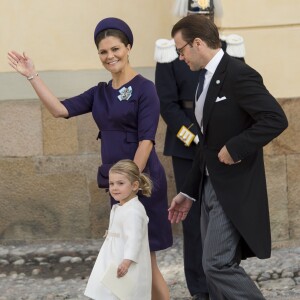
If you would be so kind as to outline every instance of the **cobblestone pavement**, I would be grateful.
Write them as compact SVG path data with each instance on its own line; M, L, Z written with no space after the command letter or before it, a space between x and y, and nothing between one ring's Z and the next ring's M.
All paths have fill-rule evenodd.
M83 294L87 280L101 244L102 240L53 243L46 242L42 244L12 245L0 245L0 300L61 300L66 299L75 300L88 300ZM261 289L267 300L293 300L300 299L300 247L295 247L273 250L272 257L266 260L260 260L252 258L241 262L246 271ZM177 237L172 248L158 253L158 259L161 270L169 286L172 300L186 300L190 299L184 279L182 256L182 239Z

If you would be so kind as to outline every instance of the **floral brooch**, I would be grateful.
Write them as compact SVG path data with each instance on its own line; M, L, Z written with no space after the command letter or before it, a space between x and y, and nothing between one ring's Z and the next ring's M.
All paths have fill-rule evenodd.
M118 95L118 99L121 101L125 100L129 100L130 96L131 98L132 92L132 88L130 85L128 88L124 87L119 90L120 95Z

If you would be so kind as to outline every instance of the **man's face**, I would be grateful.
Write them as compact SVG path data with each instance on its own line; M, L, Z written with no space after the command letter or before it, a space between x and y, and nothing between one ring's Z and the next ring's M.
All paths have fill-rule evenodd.
M192 41L188 44L182 37L181 31L180 31L175 34L174 39L177 51L179 51L179 59L185 61L192 71L197 71L204 67L205 65L202 61L201 55L198 48L196 44Z

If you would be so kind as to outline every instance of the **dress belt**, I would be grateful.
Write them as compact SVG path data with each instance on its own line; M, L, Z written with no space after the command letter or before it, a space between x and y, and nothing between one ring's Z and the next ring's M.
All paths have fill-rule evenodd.
M179 102L181 107L187 109L192 109L194 106L193 100L180 100Z
M120 237L120 234L118 233L112 232L108 230L106 230L105 235L102 237Z

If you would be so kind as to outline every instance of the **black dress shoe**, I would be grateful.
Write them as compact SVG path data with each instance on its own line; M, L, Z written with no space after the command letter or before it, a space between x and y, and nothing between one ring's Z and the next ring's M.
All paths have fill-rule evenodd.
M197 294L192 297L192 300L209 300L209 294L203 293L199 293L201 294Z

